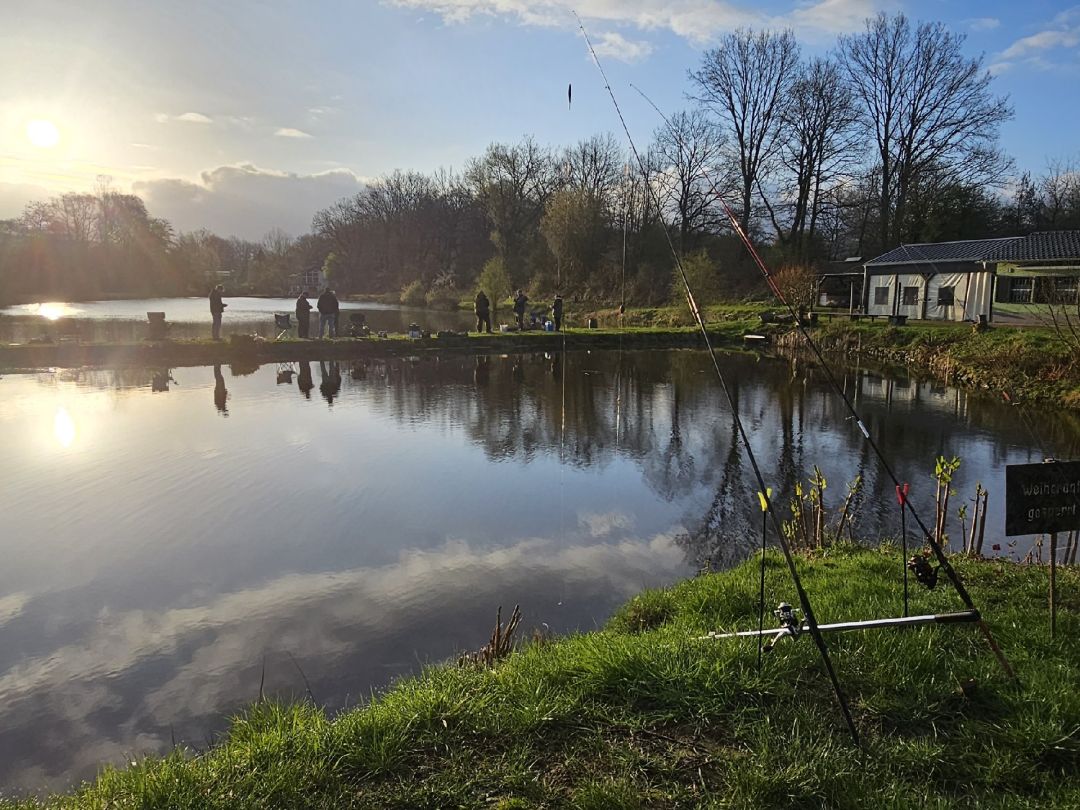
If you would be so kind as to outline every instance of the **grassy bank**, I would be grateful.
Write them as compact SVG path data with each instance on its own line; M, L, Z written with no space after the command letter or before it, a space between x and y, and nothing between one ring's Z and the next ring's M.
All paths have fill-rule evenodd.
M827 351L860 355L891 363L898 363L929 373L945 382L999 392L1011 401L1032 401L1061 404L1073 408L1080 407L1080 357L1047 327L996 327L980 332L968 324L910 324L899 328L877 323L857 323L836 320L821 326L815 333L822 348Z
M1048 638L1044 569L1001 562L961 560L958 566L1024 683L1021 689L1005 679L971 625L855 633L830 637L831 649L865 743L865 751L853 749L810 639L782 642L757 673L754 641L695 641L694 637L712 628L745 628L756 624L756 570L753 564L641 595L627 604L602 632L526 644L494 668L439 666L401 682L368 705L330 719L311 705L258 704L236 720L221 745L197 757L182 751L103 773L93 785L45 803L57 807L216 807L515 808L569 806L584 808L689 807L969 807L1080 807L1080 578L1075 570L1061 572L1058 640ZM897 552L836 549L801 564L820 621L899 615L900 561ZM771 604L793 596L783 564L775 555L769 559L767 590ZM914 594L913 613L959 608L950 589Z

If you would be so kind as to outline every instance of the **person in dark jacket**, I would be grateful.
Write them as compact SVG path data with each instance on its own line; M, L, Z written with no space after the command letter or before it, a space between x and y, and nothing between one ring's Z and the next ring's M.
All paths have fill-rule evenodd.
M555 331L560 331L563 318L563 299L560 293L556 292L551 310Z
M524 317L528 301L527 297L522 290L519 289L514 300L513 309L516 315L518 328L520 330L524 330Z
M298 337L302 339L309 339L310 327L310 313L312 306L307 297L308 293L305 289L296 300L295 309L295 314L298 326Z
M491 333L490 302L483 290L479 290L476 296L474 308L477 320L476 327L476 332L484 332Z
M339 303L333 290L326 289L320 296L317 302L317 308L320 314L320 322L319 337L323 339L324 335L328 330L330 338L335 338L337 331L336 326Z
M210 293L209 297L210 309L212 316L212 336L214 340L220 340L222 317L224 309L227 305L222 300L224 292L223 285L217 284Z

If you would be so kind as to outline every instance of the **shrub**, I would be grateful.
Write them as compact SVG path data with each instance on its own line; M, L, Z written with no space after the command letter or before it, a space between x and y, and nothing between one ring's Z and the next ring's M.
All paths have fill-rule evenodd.
M416 280L403 287L400 296L400 301L402 305L413 307L422 307L426 305L426 297L422 282L418 280Z

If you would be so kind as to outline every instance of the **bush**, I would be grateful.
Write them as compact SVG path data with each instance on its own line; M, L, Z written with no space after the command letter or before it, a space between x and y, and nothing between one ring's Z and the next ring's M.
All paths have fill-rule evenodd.
M705 305L718 302L723 299L723 285L716 264L711 260L706 252L702 251L682 257L682 265L699 308L704 308ZM689 312L689 307L686 300L685 286L679 272L678 267L674 267L671 294L671 302Z
M400 296L400 303L405 306L416 307L422 307L426 305L426 297L422 282L416 280L405 286L402 290Z

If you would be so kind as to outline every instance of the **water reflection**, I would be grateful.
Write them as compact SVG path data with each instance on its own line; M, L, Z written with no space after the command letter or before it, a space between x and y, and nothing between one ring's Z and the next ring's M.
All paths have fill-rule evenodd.
M340 366L338 361L319 361L320 371L320 392L329 405L333 405L334 400L340 391L342 380L340 372Z
M318 700L333 708L355 701L394 676L484 642L496 606L521 602L529 626L545 622L558 632L595 626L632 593L747 554L760 536L760 513L731 412L722 403L706 357L697 352L613 352L438 358L230 367L159 369L79 369L0 377L0 423L8 462L0 470L0 506L5 514L0 577L0 783L21 789L59 788L92 774L99 762L169 747L171 737L199 744L224 725L223 716L256 697L263 657L271 695L304 692L289 655L299 660ZM1017 409L932 384L847 369L838 373L922 510L932 502L934 455L958 455L964 460L954 485L965 497L979 480L991 491L987 546L1000 536L1004 464L1079 454L1076 416L1036 412L1037 443ZM845 482L862 474L865 489L855 510L860 534L894 534L897 516L891 488L841 404L811 365L737 355L724 359L736 402L775 497L782 504L817 463L830 479L829 504L842 500ZM64 451L62 476L44 444ZM153 395L163 374L170 394Z
M228 394L221 368L221 364L215 364L213 369L215 382L213 398L215 408L224 416L228 416L227 404Z

